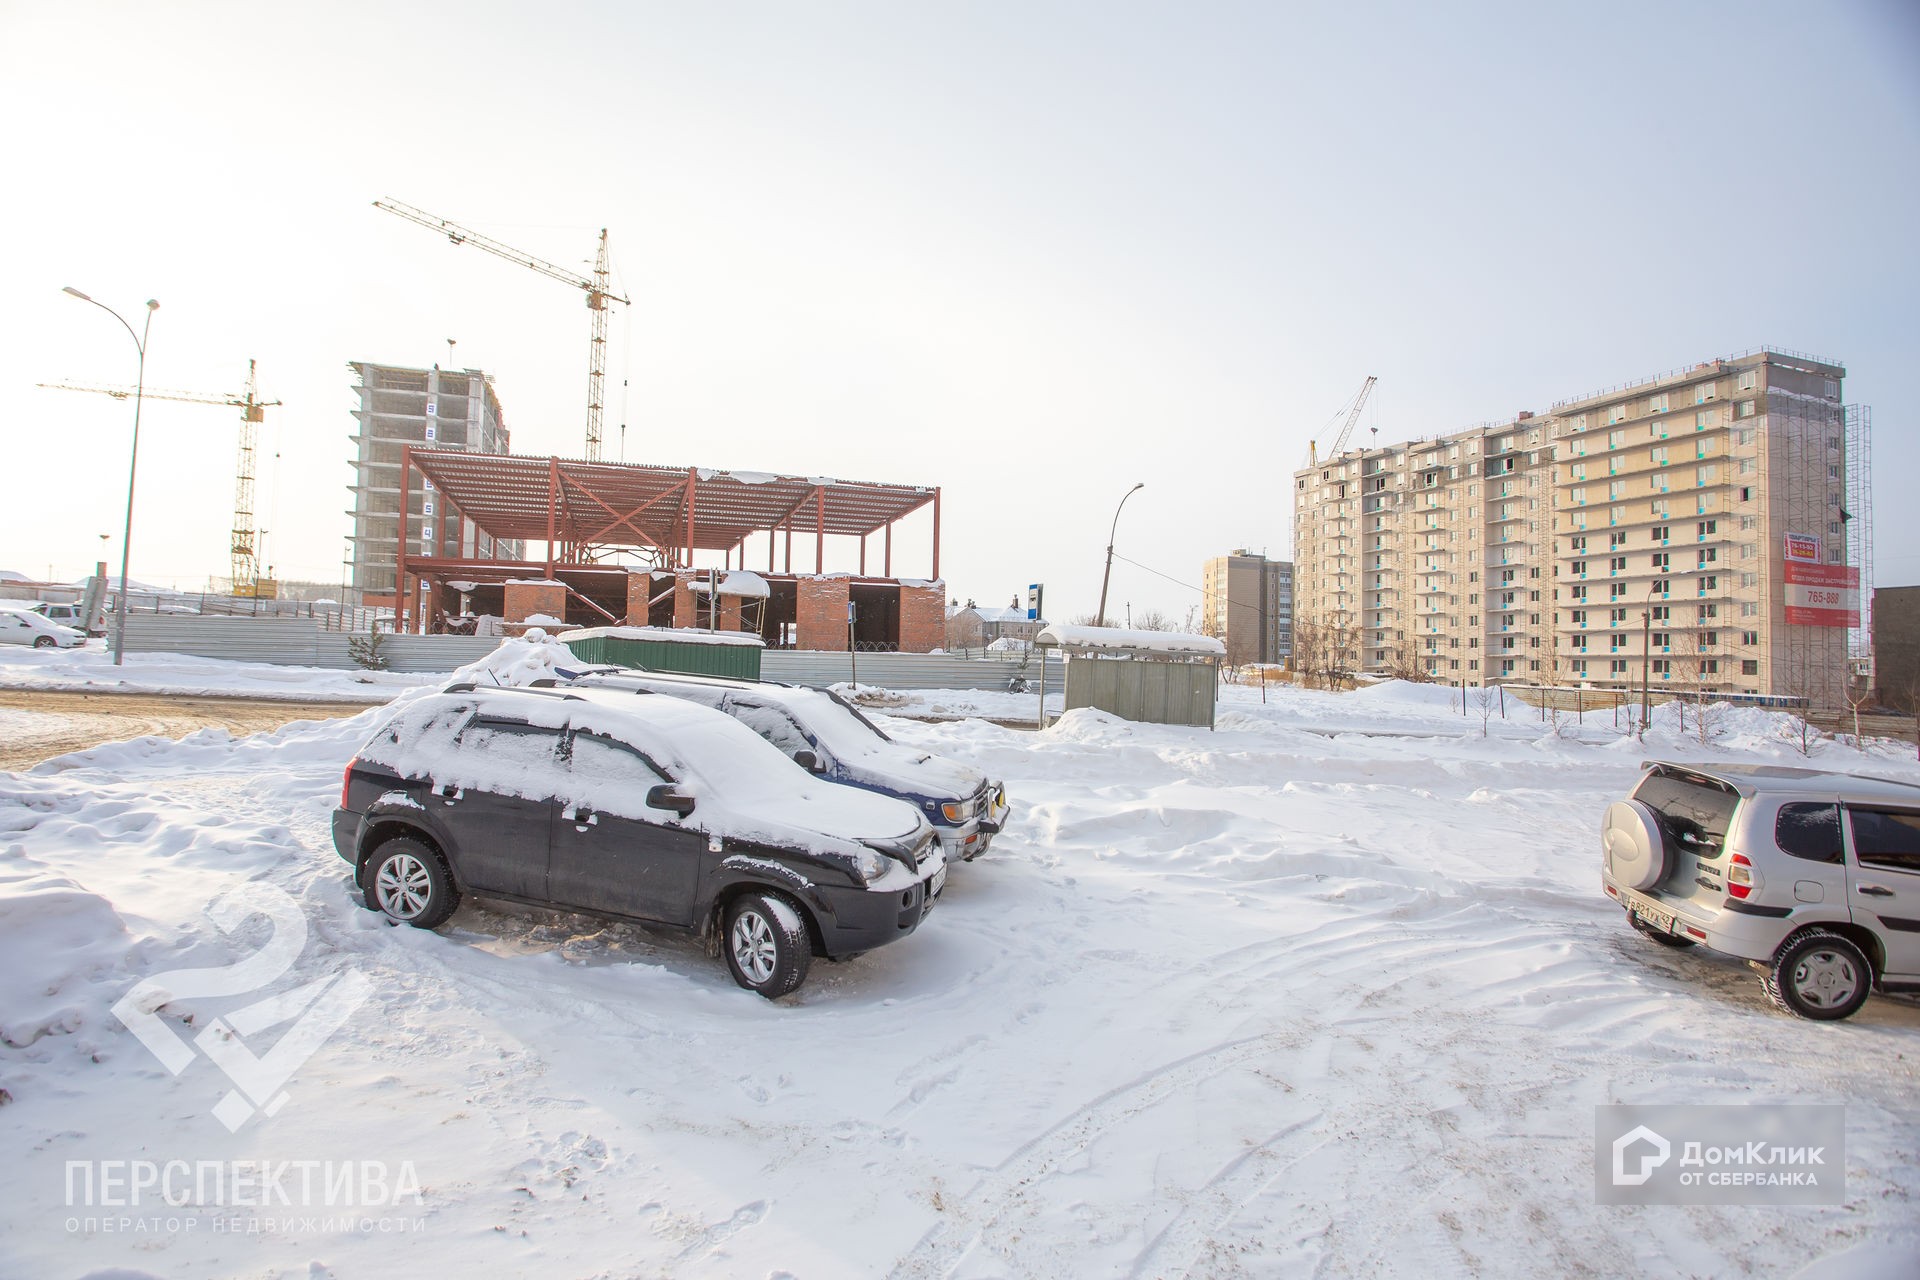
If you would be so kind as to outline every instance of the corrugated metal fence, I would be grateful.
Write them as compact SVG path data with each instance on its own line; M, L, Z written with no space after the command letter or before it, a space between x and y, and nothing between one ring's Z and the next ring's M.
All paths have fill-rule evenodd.
M349 634L323 630L312 620L132 614L126 620L128 653L168 652L228 660L355 670L348 648ZM819 686L851 680L856 672L861 683L897 689L946 688L1004 690L1018 677L1039 685L1041 662L958 658L945 655L886 653L857 654L772 649L763 654L762 673L767 679ZM383 635L380 650L392 670L402 672L447 672L485 656L499 646L498 638ZM1063 688L1063 667L1057 660L1046 665L1049 689Z
M324 630L313 620L193 616L143 615L133 613L127 618L126 639L128 653L167 652L230 660L339 669L357 669L348 647L352 634ZM444 672L474 661L498 648L499 639L440 636L400 636L383 634L379 648L391 671L408 672Z

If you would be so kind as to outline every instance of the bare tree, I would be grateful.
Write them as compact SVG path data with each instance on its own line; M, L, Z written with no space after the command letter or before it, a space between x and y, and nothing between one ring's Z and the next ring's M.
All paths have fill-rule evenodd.
M1133 619L1133 628L1138 630L1170 632L1175 630L1175 621L1161 610L1150 608L1143 611Z
M1489 736L1490 719L1500 695L1496 686L1482 684L1463 691L1470 708L1479 714L1482 722L1482 738Z

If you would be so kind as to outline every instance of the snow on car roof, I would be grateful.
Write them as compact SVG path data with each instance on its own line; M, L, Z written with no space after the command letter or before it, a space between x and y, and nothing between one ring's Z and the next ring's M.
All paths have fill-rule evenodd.
M1911 804L1920 799L1920 785L1871 775L1771 764L1725 763L1708 764L1653 760L1642 762L1645 769L1664 768L1684 771L1727 782L1744 796L1751 796L1762 790L1831 795L1842 793L1864 798L1889 800Z

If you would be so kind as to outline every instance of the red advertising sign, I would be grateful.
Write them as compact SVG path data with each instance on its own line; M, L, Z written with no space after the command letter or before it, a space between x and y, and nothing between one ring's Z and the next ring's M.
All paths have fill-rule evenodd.
M1816 536L1794 533L1787 533L1784 538L1784 556L1787 561L1796 561L1810 563L1820 563L1820 541Z
M1784 620L1787 624L1820 627L1857 628L1860 624L1859 591L1859 569L1853 566L1809 564L1788 560L1784 566L1785 581Z

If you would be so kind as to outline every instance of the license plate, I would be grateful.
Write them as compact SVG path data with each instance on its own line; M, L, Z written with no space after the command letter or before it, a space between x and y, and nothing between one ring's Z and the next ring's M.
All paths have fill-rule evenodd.
M1672 933L1676 917L1671 914L1644 907L1634 906L1634 913L1641 922L1662 933Z
M933 874L929 883L929 898L936 897L942 892L947 877L948 869L944 862Z

